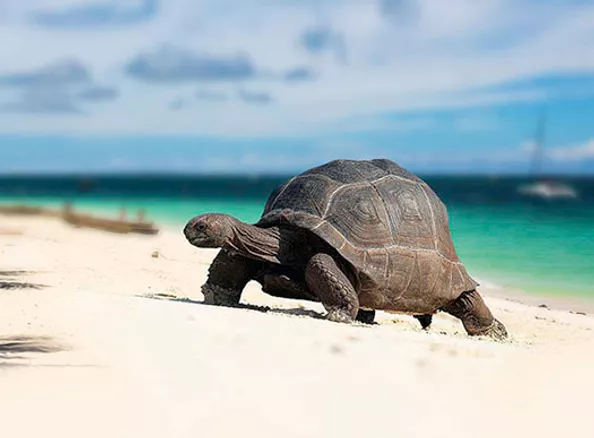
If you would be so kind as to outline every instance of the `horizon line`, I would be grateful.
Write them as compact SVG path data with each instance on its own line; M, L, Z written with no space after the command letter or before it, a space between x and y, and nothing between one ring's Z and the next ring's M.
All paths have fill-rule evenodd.
M112 178L117 177L152 178L233 178L247 179L260 178L268 179L289 178L304 172L300 171L279 173L267 172L194 172L140 171L95 171L91 172L73 171L53 171L31 172L27 171L7 172L0 172L0 179L45 178ZM473 177L529 179L568 178L594 178L594 171L590 173L580 172L552 172L537 174L533 174L514 172L498 172L478 171L474 172L438 171L416 172L408 170L413 174L424 177Z

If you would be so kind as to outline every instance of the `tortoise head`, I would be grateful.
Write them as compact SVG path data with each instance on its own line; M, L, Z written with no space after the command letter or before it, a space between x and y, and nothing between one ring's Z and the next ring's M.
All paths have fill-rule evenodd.
M228 242L232 235L233 227L237 220L225 214L208 213L197 216L191 219L186 225L184 229L184 234L187 240L193 245L197 247L208 248L217 248L221 247Z

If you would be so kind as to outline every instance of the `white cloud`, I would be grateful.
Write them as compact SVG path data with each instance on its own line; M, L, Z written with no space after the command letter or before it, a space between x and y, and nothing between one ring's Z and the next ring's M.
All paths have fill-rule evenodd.
M287 135L327 129L340 124L346 125L354 117L389 111L406 112L425 109L470 107L520 101L545 99L551 91L541 88L488 89L506 82L550 74L594 72L594 5L556 0L544 4L528 0L418 0L418 6L396 21L393 13L383 14L379 2L356 0L309 2L288 2L212 0L169 0L160 2L157 16L148 21L103 30L95 28L45 28L32 26L30 18L35 12L96 3L92 0L0 2L10 20L0 24L0 40L13 42L0 45L0 70L10 66L11 71L34 70L63 58L79 58L91 71L97 82L112 84L121 90L121 97L107 106L94 108L88 116L73 123L66 118L30 118L26 115L13 114L0 118L0 133L31 132L94 134L101 133L174 133L228 136L258 136ZM196 53L209 53L216 57L245 52L262 70L277 72L304 66L316 72L316 79L294 84L255 78L253 87L274 97L275 105L249 106L234 102L204 102L181 111L171 111L168 106L172 100L184 95L191 99L199 88L218 93L234 93L237 84L211 86L198 80L194 83L146 84L125 75L125 66L139 54L153 51L166 43ZM346 48L346 65L336 61L335 57L309 53L300 43L303 33L312 26L327 27L341 36ZM0 103L10 101L9 92L0 87ZM371 131L384 122L367 122ZM462 129L472 126L462 119Z
M587 142L573 146L557 148L551 150L547 155L551 158L558 161L575 161L594 160L594 139L587 140Z
M528 163L532 158L537 146L535 140L527 140L518 147L509 151L503 148L502 152L492 151L482 154L480 152L468 154L464 156L449 156L444 159L451 162L478 161L503 164L520 163ZM594 138L576 145L553 148L549 149L545 147L543 151L544 158L547 163L555 162L558 163L576 163L590 160L594 160Z

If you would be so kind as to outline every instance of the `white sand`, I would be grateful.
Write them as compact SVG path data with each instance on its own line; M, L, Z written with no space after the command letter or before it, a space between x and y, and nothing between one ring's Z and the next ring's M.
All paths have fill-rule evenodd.
M443 313L436 316L430 332L423 332L412 317L379 313L377 326L333 324L315 317L324 313L320 304L274 299L262 293L256 283L249 284L242 302L272 307L269 312L204 306L200 290L209 264L216 251L199 250L186 243L179 230L166 231L157 236L123 236L73 228L52 219L0 218L0 240L0 400L0 436L8 438L35 437L263 437L502 437L594 436L594 421L591 412L594 394L594 317L496 298L487 288L480 289L490 308L509 330L513 338L505 344L466 336L460 322ZM57 352L7 352L11 341L27 338L28 346L53 347ZM48 287L8 289L15 281L42 284ZM179 299L155 298L162 293ZM156 249L163 256L151 258Z

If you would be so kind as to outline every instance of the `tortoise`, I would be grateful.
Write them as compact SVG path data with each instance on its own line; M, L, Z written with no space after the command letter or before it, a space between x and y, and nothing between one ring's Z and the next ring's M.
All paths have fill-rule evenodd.
M356 321L373 323L376 310L416 316L423 328L428 328L435 313L443 311L459 318L468 335L484 335L497 339L507 338L506 327L494 317L477 290L478 284L467 272L457 255L450 232L448 214L445 205L425 181L388 159L342 160L331 161L303 172L278 187L270 194L259 222L251 225L225 214L209 213L198 215L189 220L184 229L185 238L196 247L220 249L209 268L207 279L202 288L205 303L226 306L238 306L243 289L252 279L260 283L264 292L272 296L321 302L330 321L348 323Z

